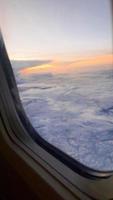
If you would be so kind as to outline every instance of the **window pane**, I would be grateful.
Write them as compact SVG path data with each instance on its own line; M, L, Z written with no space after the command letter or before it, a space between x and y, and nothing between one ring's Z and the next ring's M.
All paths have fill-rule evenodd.
M91 168L99 170L113 170L113 77L112 54L112 26L110 1L106 0L72 0L68 1L64 0L28 0L20 1L10 0L2 0L0 13L1 25L2 30L8 52L14 71L21 99L26 113L37 132L41 137L79 162Z

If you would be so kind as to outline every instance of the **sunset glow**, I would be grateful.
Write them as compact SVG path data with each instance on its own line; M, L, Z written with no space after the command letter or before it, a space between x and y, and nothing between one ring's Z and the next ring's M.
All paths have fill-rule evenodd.
M32 74L45 72L49 72L54 74L55 73L67 73L71 72L75 70L81 70L86 69L88 68L93 69L97 67L99 67L99 65L110 64L112 64L113 62L113 54L109 54L107 55L103 55L87 58L81 58L80 60L76 60L72 62L67 62L53 61L48 64L39 65L39 66L28 67L21 70L21 74L27 75Z

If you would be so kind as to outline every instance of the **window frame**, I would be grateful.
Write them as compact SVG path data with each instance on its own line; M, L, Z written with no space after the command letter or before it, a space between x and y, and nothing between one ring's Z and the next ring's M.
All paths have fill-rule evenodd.
M0 135L1 139L7 141L6 142L15 153L17 155L25 162L27 156L27 165L31 167L33 172L34 171L39 174L45 181L45 178L48 174L48 181L51 186L55 189L55 185L52 180L57 183L57 187L56 192L65 199L69 199L77 198L76 196L81 199L104 199L109 197L109 199L113 198L113 193L112 189L113 181L113 171L107 171L103 172L94 170L82 165L67 155L51 145L39 136L38 135L35 130L30 123L24 111L22 104L20 100L18 91L15 79L9 58L8 57L7 53L1 32L0 33L0 90L2 91L0 95L0 107L1 115L0 117L2 125L4 128L4 134ZM46 174L45 177L36 169L40 168Z

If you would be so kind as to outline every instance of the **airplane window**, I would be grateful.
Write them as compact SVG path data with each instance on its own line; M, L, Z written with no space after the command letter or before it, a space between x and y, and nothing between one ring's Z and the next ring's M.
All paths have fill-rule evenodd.
M110 1L104 0L69 0L71 1L63 0L23 0L21 2L13 0L0 0L0 23L5 42L15 75L20 95L25 111L33 126L41 137L68 155L84 165L97 170L113 170L113 82L112 49L112 26Z

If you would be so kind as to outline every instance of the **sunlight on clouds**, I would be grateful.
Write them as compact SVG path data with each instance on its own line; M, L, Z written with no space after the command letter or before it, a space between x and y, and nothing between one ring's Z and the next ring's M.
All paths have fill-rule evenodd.
M93 69L99 67L99 65L108 64L112 64L113 62L113 54L109 54L107 55L101 55L93 57L84 58L82 57L81 59L73 61L73 62L52 61L52 62L48 64L44 64L39 66L35 66L22 69L20 72L25 75L27 75L31 74L47 72L55 74L58 73L67 73L71 72L75 70L79 70Z

